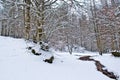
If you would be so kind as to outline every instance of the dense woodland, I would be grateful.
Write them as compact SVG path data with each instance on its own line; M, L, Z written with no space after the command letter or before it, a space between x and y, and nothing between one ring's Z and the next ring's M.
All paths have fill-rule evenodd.
M69 51L70 52L79 50L79 46L83 47L88 50L93 51L99 51L100 54L115 50L116 51L120 50L120 4L120 0L1 0L0 2L1 6L0 13L0 35L3 36L9 36L17 38L22 38L35 42L40 42L42 41L49 44L49 47L53 48L57 50L65 51Z

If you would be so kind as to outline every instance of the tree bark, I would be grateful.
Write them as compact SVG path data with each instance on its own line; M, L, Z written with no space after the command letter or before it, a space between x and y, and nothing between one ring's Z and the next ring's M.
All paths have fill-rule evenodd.
M31 0L25 0L26 5L25 14L25 39L27 39L27 41L30 37L30 8Z

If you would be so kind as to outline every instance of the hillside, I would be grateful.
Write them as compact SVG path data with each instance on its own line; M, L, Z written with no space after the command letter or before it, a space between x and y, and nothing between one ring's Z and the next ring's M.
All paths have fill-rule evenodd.
M33 46L36 50L37 46L36 45L30 42L27 42L23 39L16 39L8 37L1 37L0 35L0 80L113 80L108 77L97 71L96 67L94 63L95 62L77 60L81 56L89 55L94 57L93 58L100 61L105 65L107 69L114 72L118 75L120 75L120 67L119 61L120 63L120 58L115 58L113 57L109 54L103 55L102 57L97 54L99 53L84 51L84 53L73 53L71 56L69 53L65 52L57 52L52 50L48 52L45 52L41 50L38 50L42 53L40 56L36 56L34 55L27 49L28 45ZM54 55L55 58L53 63L52 64L46 63L43 60L49 57L50 55Z

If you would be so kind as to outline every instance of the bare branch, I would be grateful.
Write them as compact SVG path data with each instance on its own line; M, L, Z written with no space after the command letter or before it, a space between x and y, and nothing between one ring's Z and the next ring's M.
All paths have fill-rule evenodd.
M56 2L58 1L56 0L52 1L54 2L50 2L50 3L45 5L45 6L49 6L55 3Z

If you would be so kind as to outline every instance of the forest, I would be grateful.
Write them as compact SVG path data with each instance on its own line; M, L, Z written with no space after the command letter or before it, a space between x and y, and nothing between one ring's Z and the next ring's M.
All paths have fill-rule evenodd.
M100 55L112 51L119 51L120 49L120 0L1 0L0 3L0 35L3 36L10 36L16 38L23 38L26 40L32 41L36 43L41 42L47 43L50 48L54 48L56 50L64 51L68 51L72 54L73 51L78 51L80 46L85 48L86 50L93 51L98 51Z
M0 0L0 80L120 80L120 0Z

